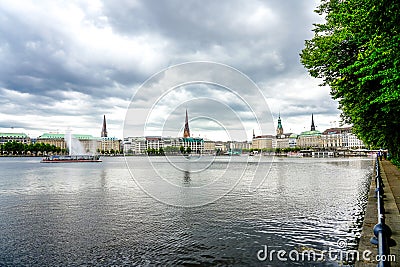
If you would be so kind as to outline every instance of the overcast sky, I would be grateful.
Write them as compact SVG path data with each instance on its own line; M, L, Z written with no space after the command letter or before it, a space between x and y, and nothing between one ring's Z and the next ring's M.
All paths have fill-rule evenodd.
M299 61L299 54L304 45L304 40L312 38L312 24L322 20L314 11L319 1L300 0L236 1L164 1L152 0L134 1L130 0L114 1L110 0L66 1L43 0L39 1L2 0L0 4L0 132L24 132L34 137L46 132L63 132L69 127L74 133L100 135L103 115L107 116L108 135L122 138L126 111L135 92L150 77L166 68L185 62L196 61L210 61L228 65L248 76L261 90L276 121L279 111L285 132L299 133L310 128L312 112L318 129L322 131L331 126L338 125L339 115L336 102L330 99L329 88L318 87L319 81L310 77ZM219 125L237 124L237 117L222 116L226 113L219 109L217 89L210 87L200 90L204 84L177 89L166 97L182 102L191 100L183 95L192 92L191 96L203 97L192 93L197 90L214 94L212 101L173 106L168 126L181 129L184 125L184 110L188 108L190 118L194 117L192 134L214 139L224 139L224 134L213 129ZM206 122L201 110L206 109L215 115ZM148 106L153 106L151 98L142 100ZM252 127L248 125L245 130L248 138ZM144 127L139 125L139 133Z

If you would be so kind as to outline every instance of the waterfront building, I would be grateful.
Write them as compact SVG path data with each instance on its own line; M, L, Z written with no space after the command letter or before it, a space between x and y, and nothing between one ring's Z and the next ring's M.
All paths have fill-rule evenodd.
M203 154L204 152L204 142L203 138L188 137L186 138L180 138L180 140L181 146L183 146L187 151L187 149L189 146L193 154Z
M323 147L323 143L321 135L322 135L320 131L316 130L316 128L314 122L313 113L312 115L312 119L311 124L310 131L305 131L301 133L298 137L297 141L297 145L301 148L321 148Z
M204 154L213 154L215 153L217 149L216 148L216 142L214 141L208 140L204 140Z
M272 143L273 148L280 148L278 149L288 148L289 146L289 135L290 137L291 133L284 133L284 132L280 115L280 113L278 117L278 122L276 132L276 139L273 140L273 145Z
M228 141L226 144L227 150L232 154L241 154L243 150L249 150L252 148L252 144L250 142L246 141L241 142L239 141Z
M189 146L191 150L191 153L202 154L204 153L204 140L201 138L196 138L190 137L186 138L180 137L173 137L151 136L147 136L145 137L128 137L124 138L123 147L125 153L130 154L146 154L148 150L154 149L159 151L161 149L168 153L180 153L180 147L183 146L186 151ZM214 153L214 149L210 150L210 153Z
M126 137L128 138L124 138L123 147L123 149L124 153L129 154L146 154L147 146L145 137Z
M172 137L163 137L163 143L165 151L170 153L172 152L176 154L177 154L181 151L179 149L181 145L180 138Z
M66 143L64 139L65 135L64 134L52 133L45 133L37 137L36 142L38 143L42 143L57 146L55 147L59 147L62 149L66 149L67 147Z
M276 139L276 143L275 148L281 148L279 149L288 148L290 147L289 144L289 136L283 135L281 135L281 137Z
M65 134L53 133L45 133L38 137L37 137L36 141L37 143L41 143L53 145L62 149L66 149L68 148L67 144L65 140ZM81 143L85 153L91 152L94 153L99 146L99 139L90 135L76 134L72 134L72 138L77 139Z
M27 134L23 133L0 133L0 145L1 145L8 142L16 142L25 144L29 144L31 143L31 139L30 138Z
M274 136L270 135L261 135L259 136L255 136L252 141L252 149L272 149L273 147L273 141L276 141L276 139Z
M115 137L109 137L105 136L100 138L100 142L98 145L98 150L103 153L104 151L105 153L114 151L114 153L118 153L120 151L121 147L121 140Z
M345 135L343 139L344 146L350 149L361 149L366 148L366 147L362 140L359 139L356 135L352 133L349 133Z
M280 148L278 149L288 148L289 146L289 138L291 135L291 133L284 133L284 131L281 118L279 113L277 126L276 130L276 134L275 136L271 135L267 135L255 136L254 131L253 129L252 149L256 149L268 149L266 150Z
M335 127L333 128L329 128L327 129L322 133L323 135L338 134L351 133L352 131L352 127Z
M293 134L290 135L288 139L289 139L288 144L289 142L289 147L292 148L298 147L297 146L298 134L293 133Z
M320 132L316 130L312 131L308 131L302 132L299 136L297 140L297 143L300 148L322 148L323 146L322 138L321 136L321 132Z
M146 142L146 148L147 150L151 149L160 150L160 148L164 148L164 144L163 140L161 136L147 136L146 138L145 136Z
M224 153L228 151L227 148L226 142L218 141L216 142L215 143L215 150Z
M103 121L102 126L101 137L98 139L99 141L97 148L97 151L99 151L102 153L119 153L121 150L121 140L115 137L109 137L108 135L106 123L106 118L104 114L103 117ZM123 142L122 144L122 149L123 147Z
M364 144L357 136L352 133L352 127L344 127L342 128L330 128L326 130L322 133L323 145L324 147L329 148L337 148L354 149L358 149L365 148Z
M204 153L204 142L203 138L199 138L193 137L190 136L189 122L188 117L188 113L186 109L185 125L184 128L183 138L179 138L179 147L182 146L186 149L190 147L191 153L201 154Z
M101 137L93 137L92 135L82 134L71 134L72 139L77 139L82 146L82 151L78 153L88 153L95 154L96 152L107 153L113 152L118 153L121 149L121 140L115 137L109 137L107 132L105 115L104 114L101 135ZM53 145L62 149L68 149L67 143L65 139L66 134L52 133L44 133L36 139L36 142L41 143Z
M329 149L335 149L344 147L343 140L344 134L351 128L332 128L325 130L322 134L322 139L323 147Z

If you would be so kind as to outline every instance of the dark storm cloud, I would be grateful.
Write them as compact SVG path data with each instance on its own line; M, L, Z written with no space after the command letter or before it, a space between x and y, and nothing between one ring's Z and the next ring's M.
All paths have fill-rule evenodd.
M319 18L312 12L318 4L314 1L277 1L191 1L138 1L124 0L116 2L109 0L69 2L60 3L45 0L40 2L20 1L1 1L0 6L0 58L2 65L0 72L1 105L0 113L4 115L1 124L6 125L8 117L13 114L17 117L27 113L43 117L51 115L48 120L76 122L76 116L82 116L84 122L98 120L99 114L110 114L110 127L120 128L128 101L142 83L153 74L171 65L193 60L215 61L230 65L247 75L257 83L269 101L273 112L287 104L287 114L291 116L302 116L310 110L336 116L335 104L328 96L317 93L316 83L311 82L299 61L299 54L306 39L311 37L311 27ZM37 129L36 125L25 121L20 124L29 129ZM311 95L310 99L296 97L301 90L302 96ZM48 123L52 127L62 128L63 124L55 125ZM145 103L148 99L145 95L139 100ZM42 131L46 131L48 126L43 124ZM202 95L193 93L194 98ZM240 112L241 105L235 107ZM83 130L85 125L79 125Z
M45 16L42 21L40 17L44 12L37 9L46 9L46 4L51 6L50 2L36 8L27 9L33 13L29 13L27 18L19 8L24 8L24 2L19 2L19 6L11 7L4 3L0 13L1 18L0 31L2 40L1 55L4 67L0 73L0 83L2 87L9 88L23 92L29 92L38 95L49 95L54 90L72 90L95 96L101 96L116 95L109 88L116 84L131 85L143 80L146 76L141 73L134 68L126 69L117 66L118 60L110 60L119 46L111 46L104 50L97 41L105 41L100 39L88 44L80 39L85 32L74 31L74 29L69 29L69 22L61 19L57 20L53 15ZM68 10L66 10L65 16L68 16ZM126 98L128 94L124 95L119 93ZM71 21L77 18L72 17Z
M221 60L225 63L233 65L246 73L252 78L263 79L292 71L299 71L298 55L303 45L305 38L310 37L310 25L315 21L316 17L311 15L315 5L312 1L154 1L144 1L134 4L130 1L124 1L119 5L115 5L113 1L107 1L105 5L105 12L114 28L124 34L136 34L151 31L157 32L172 43L170 49L172 60L176 58L183 60L188 57L204 56L208 59Z

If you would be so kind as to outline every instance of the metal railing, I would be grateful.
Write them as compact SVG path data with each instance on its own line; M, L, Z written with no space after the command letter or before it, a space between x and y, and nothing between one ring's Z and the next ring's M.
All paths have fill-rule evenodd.
M390 267L389 254L390 256L390 247L396 244L394 240L390 238L392 234L392 232L389 226L385 224L384 191L384 185L382 179L380 170L379 157L377 157L375 164L375 181L376 183L375 196L377 199L377 203L378 223L374 226L373 230L375 237L372 237L370 241L372 244L377 245L378 251L378 256L379 261L377 267Z

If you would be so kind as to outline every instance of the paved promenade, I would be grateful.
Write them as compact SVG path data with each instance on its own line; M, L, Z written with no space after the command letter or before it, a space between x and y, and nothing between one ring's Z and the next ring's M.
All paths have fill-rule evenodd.
M395 240L397 244L396 246L390 248L390 254L395 255L396 259L396 262L391 262L391 266L400 266L400 186L400 170L389 161L385 160L380 161L381 169L381 175L385 186L384 191L385 196L384 201L386 223L392 230L393 234L391 238ZM374 196L375 187L376 187L374 179L375 173L371 184L368 197L368 201L359 247L360 256L364 251L369 250L373 252L369 257L372 261L366 261L361 259L356 264L356 266L364 266L368 267L377 265L376 259L377 246L370 244L370 238L374 236L373 232L373 228L377 222L377 200Z

